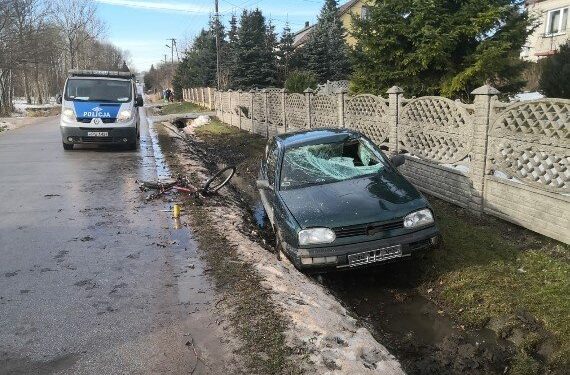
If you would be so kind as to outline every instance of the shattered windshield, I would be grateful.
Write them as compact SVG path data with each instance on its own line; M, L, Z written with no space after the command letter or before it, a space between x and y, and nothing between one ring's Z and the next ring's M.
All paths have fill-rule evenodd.
M379 151L368 140L351 138L343 142L309 145L290 149L285 152L282 165L280 187L285 190L310 185L341 181L367 175L378 173L385 167L385 163Z
M130 81L126 80L92 79L68 79L65 95L65 99L67 100L117 102L127 102L131 100L132 85Z

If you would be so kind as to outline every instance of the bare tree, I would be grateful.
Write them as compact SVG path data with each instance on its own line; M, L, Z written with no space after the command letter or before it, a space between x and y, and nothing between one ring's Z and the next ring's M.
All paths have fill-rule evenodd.
M104 25L96 14L96 6L92 0L54 0L52 4L54 12L53 17L55 23L61 31L69 58L69 67L72 69L78 67L78 56L87 42L97 39L102 33L104 29Z

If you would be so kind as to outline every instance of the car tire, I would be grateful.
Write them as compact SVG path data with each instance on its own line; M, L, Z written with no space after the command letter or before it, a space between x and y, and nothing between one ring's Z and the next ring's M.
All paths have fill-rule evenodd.
M63 145L63 149L66 150L73 150L74 146L74 144L70 144L62 143Z

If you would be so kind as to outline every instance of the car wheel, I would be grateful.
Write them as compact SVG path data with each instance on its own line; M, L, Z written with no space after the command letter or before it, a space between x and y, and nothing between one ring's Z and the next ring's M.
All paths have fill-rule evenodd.
M69 144L63 143L63 149L66 150L73 150L74 146L74 144Z

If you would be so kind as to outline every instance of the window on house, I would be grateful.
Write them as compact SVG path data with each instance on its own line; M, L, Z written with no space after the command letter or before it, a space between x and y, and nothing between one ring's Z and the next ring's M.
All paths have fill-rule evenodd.
M563 33L565 33L567 29L569 8L564 8L560 9L552 10L547 13L546 31L546 35L553 35Z

